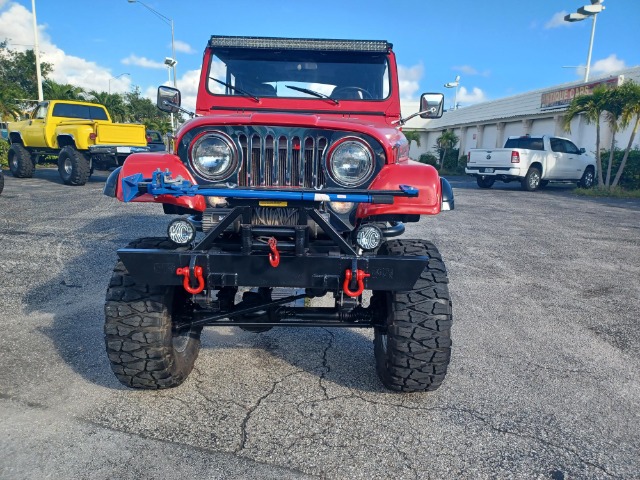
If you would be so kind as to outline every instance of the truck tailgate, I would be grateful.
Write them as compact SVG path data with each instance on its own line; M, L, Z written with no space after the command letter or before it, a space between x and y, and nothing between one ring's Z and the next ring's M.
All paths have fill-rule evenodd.
M482 167L511 166L511 154L514 149L498 148L496 149L474 149L470 151L470 157L468 163L468 167L480 166Z
M117 124L106 123L102 124L98 124L96 134L97 134L96 145L117 145L140 146L147 146L145 130L145 126L140 124Z

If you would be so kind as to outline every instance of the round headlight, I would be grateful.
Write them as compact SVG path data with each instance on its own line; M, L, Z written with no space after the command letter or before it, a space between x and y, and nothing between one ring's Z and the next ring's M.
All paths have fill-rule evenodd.
M192 165L196 172L206 179L218 181L228 178L233 172L235 168L237 160L237 154L233 141L220 133L214 134L205 134L196 141L191 151L191 159Z
M351 187L358 186L365 182L372 174L374 166L373 155L369 147L359 140L349 139L338 144L332 151L329 161L329 168L332 178L338 183L344 186Z

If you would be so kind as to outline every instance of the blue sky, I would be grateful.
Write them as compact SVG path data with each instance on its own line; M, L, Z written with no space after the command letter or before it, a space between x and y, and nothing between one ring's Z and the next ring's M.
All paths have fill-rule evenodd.
M532 1L500 0L386 0L262 1L144 0L144 4L174 20L178 81L186 106L194 103L203 49L211 34L327 38L379 39L392 41L401 71L401 97L416 100L422 91L442 91L448 96L447 105L453 104L453 90L444 91L443 84L461 76L458 100L463 106L581 79L583 70L561 67L585 65L591 28L591 20L570 24L558 20L590 0L538 0ZM171 28L142 5L120 0L36 0L36 10L43 59L54 64L53 79L99 90L126 91L135 85L151 97L159 84L167 83L168 71L162 64L165 57L171 56ZM640 0L605 0L606 10L598 16L592 62L592 78L622 68L640 65ZM0 0L0 39L8 38L11 48L19 50L33 47L31 0Z

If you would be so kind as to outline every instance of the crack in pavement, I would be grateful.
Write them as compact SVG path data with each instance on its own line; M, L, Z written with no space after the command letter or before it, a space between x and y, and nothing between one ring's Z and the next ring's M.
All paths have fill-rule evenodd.
M375 401L353 393L349 395L342 395L323 399L300 402L297 406L298 412L303 416L305 416L300 408L302 405L324 402L328 402L340 399L359 399L366 403L379 406L395 407L413 411L427 412L432 411L464 413L483 423L489 428L505 435L513 435L525 439L533 440L551 448L560 450L572 455L579 459L582 463L598 470L612 478L621 478L620 476L610 472L606 467L588 460L583 457L579 452L565 445L559 445L554 443L539 436L507 429L502 427L496 426L480 412L474 410L451 406L437 407L415 407L406 405L403 403L394 403ZM311 434L311 439L318 434ZM394 445L395 450L400 447Z
M253 414L263 401L273 394L278 385L279 385L289 378L305 372L301 370L296 371L291 373L274 382L269 390L263 395L251 406L247 409L246 414L241 424L241 437L238 448L234 449L234 454L238 454L245 449L247 440L247 426Z
M334 334L326 328L322 328L330 335L329 341L322 354L322 365L323 371L319 377L319 386L322 391L325 398L329 398L328 396L327 389L323 382L327 375L331 372L331 368L328 364L327 354L330 348L333 346L335 338Z

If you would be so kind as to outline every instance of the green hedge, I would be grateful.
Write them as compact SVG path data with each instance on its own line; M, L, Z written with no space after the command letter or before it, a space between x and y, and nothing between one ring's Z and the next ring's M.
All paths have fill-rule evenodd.
M640 189L640 149L637 147L630 151L626 165L618 186L628 190L635 190ZM614 152L614 156L612 165L611 182L615 177L616 173L624 155L624 150L616 149ZM608 167L610 151L605 151L603 150L601 154L602 165L603 171L603 175L606 180L606 172Z
M467 160L466 156L459 157L459 149L453 149L447 153L446 157L440 166L439 158L437 155L430 153L425 153L419 156L419 162L434 166L439 170L441 174L456 175L464 175Z

